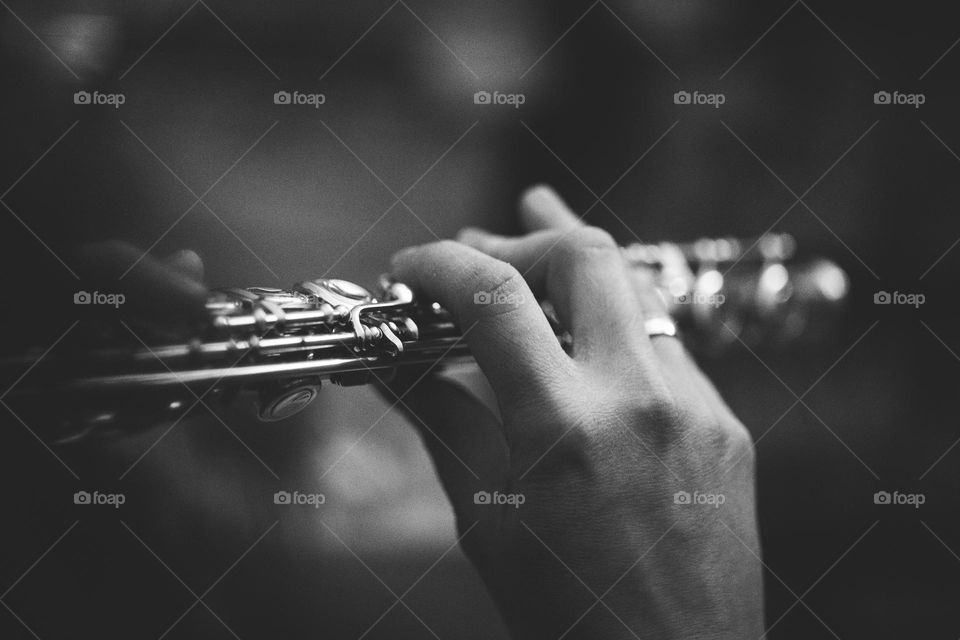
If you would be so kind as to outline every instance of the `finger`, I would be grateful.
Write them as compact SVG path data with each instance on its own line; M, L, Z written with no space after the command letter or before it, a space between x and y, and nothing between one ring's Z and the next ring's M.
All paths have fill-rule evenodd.
M520 197L518 208L522 224L526 231L532 232L550 229L563 231L575 228L583 224L579 217L574 213L551 187L544 185L536 185L526 190Z
M508 450L499 419L480 400L461 384L448 377L448 371L442 371L436 376L422 377L423 372L408 370L400 373L389 385L378 385L378 389L388 404L396 403L419 433L433 462L438 476L451 502L459 522L469 523L478 520L473 499L474 492L502 486L509 464ZM472 371L479 376L483 375L474 364Z
M643 267L629 269L629 279L632 285L637 301L643 312L645 319L660 318L671 318L662 293L656 288L656 274L650 269ZM670 363L683 362L685 351L680 341L672 336L657 335L651 338L651 343L660 360Z
M570 373L570 362L528 286L518 272L507 264L454 241L441 241L400 251L392 260L394 275L430 300L438 302L453 314L474 356L493 387L505 417L512 410L520 408L556 389Z
M607 233L597 228L584 226L567 231L544 230L519 238L509 238L475 230L467 230L459 236L461 241L489 255L509 263L522 273L534 289L549 298L557 312L561 323L573 334L575 357L644 356L652 353L649 341L643 329L643 316L627 274L627 268L616 243Z
M204 317L207 294L206 288L194 279L168 266L131 245L121 241L109 241L83 247L79 252L81 268L87 281L100 290L122 292L125 297L124 307L126 311L152 318L168 319L178 321L194 321Z
M715 416L732 419L734 415L711 383L702 372L689 352L677 337L665 336L655 336L650 339L654 350L661 364L661 368L670 385L678 395L684 396L694 403L707 407ZM654 271L644 268L637 268L630 271L631 280L638 300L646 318L669 317L669 312L662 293L657 289Z
M204 265L202 260L198 254L191 250L178 250L162 260L167 266L183 275L196 281L202 283L204 278Z

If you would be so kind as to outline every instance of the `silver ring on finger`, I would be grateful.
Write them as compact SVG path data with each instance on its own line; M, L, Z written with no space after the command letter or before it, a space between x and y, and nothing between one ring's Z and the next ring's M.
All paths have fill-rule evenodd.
M657 336L672 337L677 337L677 328L676 324L671 318L664 316L660 316L645 319L644 324L644 329L648 336L652 338Z

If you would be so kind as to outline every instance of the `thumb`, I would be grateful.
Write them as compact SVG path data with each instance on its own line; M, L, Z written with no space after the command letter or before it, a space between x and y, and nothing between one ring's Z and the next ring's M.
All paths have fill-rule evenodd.
M417 429L432 460L439 479L452 505L459 525L467 525L479 519L474 498L475 492L502 487L508 468L508 450L496 408L489 405L492 392L476 365L469 365L472 372L456 370L455 365L445 368L443 373L422 377L422 371L401 370L395 380L388 384L378 383L378 389L386 400L397 405Z
M192 279L197 282L202 283L204 279L204 265L202 260L198 254L191 250L179 250L166 257L163 261L170 268L182 275Z

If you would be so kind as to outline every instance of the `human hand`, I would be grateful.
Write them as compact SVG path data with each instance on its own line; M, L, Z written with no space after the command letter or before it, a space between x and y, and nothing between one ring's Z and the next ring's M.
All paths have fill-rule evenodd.
M521 200L520 213L528 235L511 239L476 230L461 231L459 242L443 241L403 250L393 257L393 276L452 311L497 399L499 417L468 394L433 377L403 376L390 387L415 418L455 512L463 549L479 572L515 638L759 638L763 632L762 576L755 509L753 447L749 435L676 338L646 335L644 319L667 314L647 274L628 270L614 240L604 231L582 225L551 190L541 187L530 190ZM571 355L563 351L534 295L549 299L574 342Z
M116 240L110 240L83 246L76 252L84 283L88 288L121 293L124 297L124 305L120 308L125 318L134 318L166 331L176 331L205 317L205 308L208 292L203 282L204 266L200 257L192 250L180 250L162 259L155 258L127 242Z

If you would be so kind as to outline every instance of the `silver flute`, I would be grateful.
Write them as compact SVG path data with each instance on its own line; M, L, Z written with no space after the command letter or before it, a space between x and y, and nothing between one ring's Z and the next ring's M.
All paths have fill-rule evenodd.
M318 394L323 380L346 386L386 380L403 367L429 368L451 357L470 356L468 347L452 315L437 303L420 299L404 284L383 276L375 292L347 280L328 278L300 282L290 290L259 287L214 290L206 303L206 319L185 339L160 338L134 322L96 339L85 338L36 360L39 354L28 353L4 363L36 368L11 394L39 413L54 442L69 442L95 434L120 433L153 421L178 418L191 408L215 399L230 400L242 392L253 392L262 421L278 421L303 410ZM687 244L634 244L621 249L630 268L647 270L672 319L680 326L684 341L695 350L712 355L737 342L751 347L788 345L830 326L827 317L845 298L850 284L842 268L823 258L796 261L794 238L784 234L769 234L753 239L703 239ZM572 339L556 319L548 300L541 303L564 348L572 349ZM475 304L496 303L493 292L477 292Z

